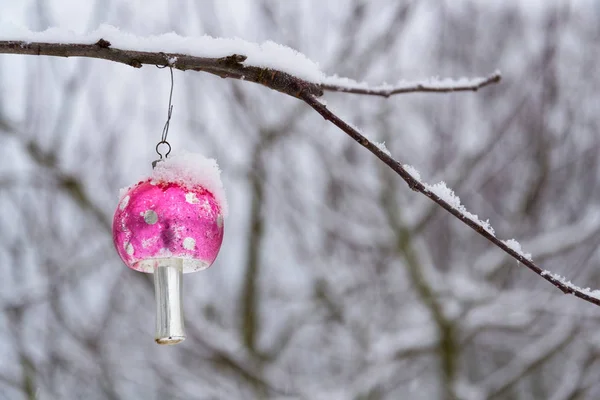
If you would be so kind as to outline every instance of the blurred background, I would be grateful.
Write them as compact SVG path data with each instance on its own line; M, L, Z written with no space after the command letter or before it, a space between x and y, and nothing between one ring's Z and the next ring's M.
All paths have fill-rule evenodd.
M185 149L218 159L230 205L223 247L212 269L186 277L184 294L187 340L174 348L154 344L154 295L151 277L126 268L112 247L111 224L119 190L147 174L165 121L170 80L168 71L146 66L139 69L100 60L0 55L0 399L600 399L600 308L565 295L523 267L421 195L414 192L378 160L299 101L251 83L225 80L204 73L175 71L174 109L169 138L175 152ZM334 93L324 95L329 107L378 141L384 141L396 159L415 166L427 182L447 181L470 211L491 222L501 239L517 238L536 262L584 287L600 288L600 141L598 111L600 107L600 3L596 1L335 0L253 1L0 0L1 17L37 31L56 26L87 33L104 22L141 36L173 31L186 37L207 34L260 42L270 40L293 47L319 63L323 71L375 84L432 77L482 76L501 69L503 82L475 93L401 95L389 99Z

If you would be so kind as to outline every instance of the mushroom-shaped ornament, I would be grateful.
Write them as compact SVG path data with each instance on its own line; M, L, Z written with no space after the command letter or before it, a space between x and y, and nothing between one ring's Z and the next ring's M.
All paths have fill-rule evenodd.
M192 154L182 154L157 162L151 177L121 191L121 197L113 219L113 240L119 255L127 266L137 271L154 274L157 315L155 341L159 344L177 344L185 339L182 305L182 274L206 269L215 261L223 239L223 221L227 211L226 199L220 177L220 171L215 160Z

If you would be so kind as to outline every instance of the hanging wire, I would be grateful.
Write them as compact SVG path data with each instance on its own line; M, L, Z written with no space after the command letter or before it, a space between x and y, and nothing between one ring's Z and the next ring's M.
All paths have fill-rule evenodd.
M171 65L167 65L161 66L157 65L157 68L163 69L164 68L169 67L170 71L171 83L169 99L168 113L166 121L162 132L161 139L156 146L156 153L160 156L160 160L155 161L155 163L163 159L163 154L159 151L159 147L164 144L169 148L164 156L164 157L167 158L171 151L171 146L168 142L167 139L172 112L173 109L172 100L174 83L173 70Z

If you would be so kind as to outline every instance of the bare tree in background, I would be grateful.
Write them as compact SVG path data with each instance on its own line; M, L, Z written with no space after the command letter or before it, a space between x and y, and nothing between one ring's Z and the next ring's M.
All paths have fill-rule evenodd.
M232 209L227 222L225 244L213 268L186 281L187 342L175 348L158 348L151 339L153 300L151 280L122 266L111 246L110 226L117 190L147 172L162 124L168 80L165 72L148 67L138 71L98 60L0 59L0 103L1 154L0 283L0 398L214 399L241 398L372 399L422 398L467 399L594 399L599 397L597 308L559 293L408 189L391 171L297 102L262 88L196 74L177 74L172 134L174 148L188 147L219 159ZM600 286L597 249L600 238L597 96L598 23L593 10L565 8L562 4L541 9L502 5L485 7L478 2L328 2L253 2L244 13L227 12L236 2L164 2L170 19L150 28L127 2L100 2L89 18L90 29L103 20L141 34L174 30L183 35L239 36L258 41L270 39L299 49L331 72L375 82L435 75L452 76L502 69L506 83L475 95L414 95L385 99L329 94L327 102L358 126L369 127L397 158L418 166L427 181L446 180L475 213L490 219L497 231L510 232L548 268L594 287ZM54 8L41 1L30 3L40 28L60 24Z

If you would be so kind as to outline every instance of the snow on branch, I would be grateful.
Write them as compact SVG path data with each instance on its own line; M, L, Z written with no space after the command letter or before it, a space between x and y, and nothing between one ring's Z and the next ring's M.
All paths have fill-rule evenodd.
M104 24L94 31L89 33L83 34L60 28L50 28L41 32L32 32L25 28L0 21L0 41L19 42L24 42L24 46L42 44L75 45L90 45L96 43L101 39L111 44L114 49L147 53L161 53L182 54L190 57L217 59L226 57L236 54L244 55L248 61L248 65L282 71L311 82L318 82L325 77L319 68L318 64L309 59L304 55L288 47L269 41L259 44L240 39L214 38L206 35L195 37L184 37L172 32L158 35L138 36L120 30L116 27ZM163 59L160 65L165 64Z
M383 151L377 144L369 140L362 134L331 111L313 95L305 93L302 98L325 119L332 123L376 156L400 176L408 185L411 189L426 196L436 203L465 224L541 277L549 282L566 294L570 294L596 305L600 306L600 291L593 291L589 289L583 289L567 281L560 276L551 273L541 268L532 261L531 254L525 253L518 242L513 239L505 241L497 238L494 231L488 222L480 220L476 215L467 211L453 191L443 182L433 185L422 182L419 173L415 168L402 164L390 156L388 152Z
M377 86L370 86L366 83L362 82L357 82L350 79L334 76L325 78L321 84L322 89L326 91L332 91L348 93L389 97L393 95L417 92L425 92L442 93L462 91L476 91L491 84L498 83L502 77L499 71L496 71L487 77L452 79L441 79L433 78L426 80L415 82L400 81L396 84L384 84Z
M0 25L0 53L10 54L97 58L126 64L139 69L143 64L167 66L184 71L189 70L207 72L223 78L231 78L254 82L302 100L380 159L405 180L411 189L426 196L512 257L564 292L600 306L600 292L580 288L561 277L544 270L533 262L530 255L523 252L519 244L513 239L506 241L498 239L488 222L467 211L458 198L443 182L433 185L424 184L413 167L403 165L391 157L384 145L370 141L356 129L328 109L318 98L323 95L324 90L389 97L394 94L414 92L440 92L473 91L500 81L500 74L496 72L485 78L450 80L434 80L412 83L400 82L396 85L384 85L371 88L365 84L338 77L326 77L316 64L300 53L287 47L271 42L260 44L247 42L240 39L225 39L208 37L186 38L173 33L143 38L121 32L116 28L105 25L93 33L82 35L55 28L42 32L33 32L2 21Z
M382 85L371 88L366 84L335 76L329 78L320 70L319 65L301 53L288 47L269 41L259 44L238 39L214 38L209 36L193 37L183 37L173 33L144 37L140 37L124 32L110 25L103 25L95 31L87 34L79 34L59 28L51 28L42 32L33 32L3 21L0 25L0 53L15 54L98 58L126 64L138 68L145 64L168 66L181 70L192 70L208 72L221 77L245 80L261 84L299 99L299 92L308 91L315 96L322 96L324 90L389 97L395 94L415 92L437 92L474 91L490 84L499 82L501 73L497 72L486 78L430 80L412 83L400 81L396 86Z
M600 290L594 290L589 288L582 288L574 284L562 276L551 272L544 269L541 274L542 277L550 277L554 280L558 281L572 292L580 292L585 294L595 299L600 301Z

